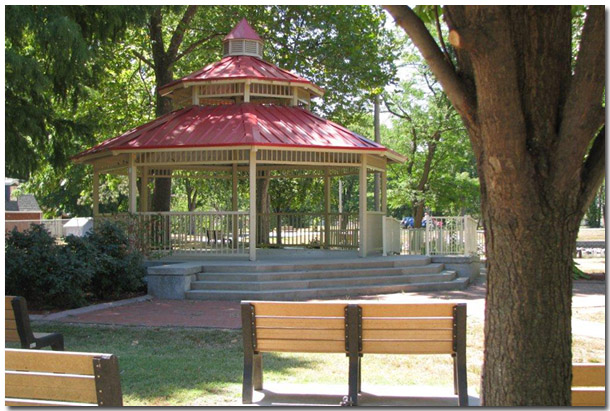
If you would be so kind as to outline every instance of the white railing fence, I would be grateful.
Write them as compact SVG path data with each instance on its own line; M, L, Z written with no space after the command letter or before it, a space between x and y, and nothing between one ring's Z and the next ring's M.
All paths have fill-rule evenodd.
M401 234L402 254L419 255L471 255L477 253L477 241L476 220L469 216L459 217L430 217L425 228L409 228L401 230Z
M158 253L163 254L169 253L178 254L200 253L246 255L249 244L249 212L225 211L223 212L150 212L133 214L99 215L95 220L97 225L104 220L117 222L124 227L135 247L147 255Z

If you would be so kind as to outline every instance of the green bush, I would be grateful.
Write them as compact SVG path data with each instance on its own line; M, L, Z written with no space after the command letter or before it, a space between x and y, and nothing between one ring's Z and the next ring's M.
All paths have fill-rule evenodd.
M5 248L6 268L5 290L7 295L19 295L25 297L32 306L43 308L71 308L85 305L88 299L115 299L125 294L144 290L144 279L145 271L140 253L130 250L129 240L120 228L109 222L105 222L84 237L66 236L64 245L58 245L48 231L41 225L32 225L30 229L23 232L13 231L6 236Z
M96 250L91 290L96 297L102 299L110 299L118 297L122 294L143 290L144 285L145 268L142 263L142 255L138 252L130 249L129 240L124 231L116 224L106 221L100 224L90 233L86 237L92 247Z
M32 224L28 230L21 232L14 230L7 235L5 245L5 266L6 270L5 293L9 295L19 295L25 297L33 306L42 307L72 308L85 304L87 288L90 281L92 272L88 263L70 247L58 246L48 231L41 225Z

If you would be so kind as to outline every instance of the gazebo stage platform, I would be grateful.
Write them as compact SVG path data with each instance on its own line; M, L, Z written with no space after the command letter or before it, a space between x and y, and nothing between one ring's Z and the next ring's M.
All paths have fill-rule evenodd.
M250 261L245 257L221 256L169 256L160 260L148 261L148 293L155 297L167 299L230 300L304 300L334 298L349 298L357 296L403 292L449 290L460 290L466 288L470 280L479 275L479 257L457 256L448 257L424 256L371 256L363 258L358 257L356 252L316 250L266 250L257 250L257 261Z

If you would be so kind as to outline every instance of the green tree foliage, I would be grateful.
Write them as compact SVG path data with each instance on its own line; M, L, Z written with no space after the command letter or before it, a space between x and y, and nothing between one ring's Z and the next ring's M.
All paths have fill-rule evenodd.
M606 191L605 180L601 186L597 194L596 194L587 211L586 214L587 225L592 228L597 228L601 227L602 219L603 218L605 224L606 195Z

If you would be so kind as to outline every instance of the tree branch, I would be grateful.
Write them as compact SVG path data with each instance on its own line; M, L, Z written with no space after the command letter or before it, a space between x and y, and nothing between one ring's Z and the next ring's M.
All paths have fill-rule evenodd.
M165 51L162 32L162 20L161 7L157 7L152 13L150 17L149 28L150 31L151 45L153 56L153 61L158 61L164 59L165 55ZM155 69L157 68L153 66Z
M154 68L154 65L152 61L139 52L135 50L132 50L132 52L139 60L143 62L151 68Z
M194 51L197 47L208 41L212 40L213 38L218 37L223 35L223 33L215 33L207 37L203 38L202 38L190 44L185 50L180 53L175 57L174 62L177 62L178 60Z
M559 143L569 156L575 151L584 155L584 151L588 146L591 138L601 125L597 123L599 116L599 108L603 97L605 82L605 17L604 6L590 6L587 15L582 34L581 42L576 64L567 95L563 110L559 135Z
M400 113L399 113L391 108L390 104L391 104L385 97L383 100L386 107L389 112L393 115L400 118L405 119L411 122L413 122L413 121L409 114L399 106L397 104L396 107L402 112Z
M581 175L581 194L579 198L579 210L584 213L592 201L604 178L605 170L605 126L603 126L598 133L592 145L587 158L585 161Z
M438 9L439 6L434 6L435 17L435 21L437 32L442 49L444 54L447 61L451 66L454 71L455 71L455 67L447 50L446 45L443 38L442 33L439 16Z
M194 5L187 6L187 8L181 20L175 30L172 36L167 52L170 62L175 62L178 54L178 50L183 40L185 32L193 18L197 10L198 6Z
M474 130L477 128L476 117L476 100L474 94L470 94L452 66L445 59L443 54L422 21L415 14L412 9L406 6L396 5L383 6L394 18L397 24L402 27L409 36L424 58L442 86L452 103L464 120L468 128Z

